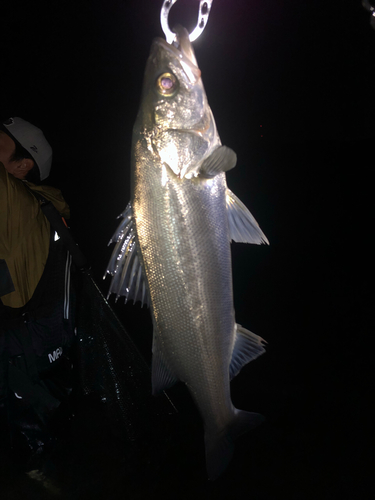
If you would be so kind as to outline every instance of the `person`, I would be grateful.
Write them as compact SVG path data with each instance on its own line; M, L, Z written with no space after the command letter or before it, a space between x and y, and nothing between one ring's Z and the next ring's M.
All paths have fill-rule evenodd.
M69 352L74 340L74 304L71 300L70 268L72 259L58 235L43 212L43 204L51 202L63 218L69 218L69 207L58 188L39 184L49 176L52 163L52 148L39 128L19 117L14 117L0 123L0 411L8 426L7 434L9 443L13 449L18 446L26 450L23 464L27 470L38 468L37 462L49 444L55 440L51 423L68 399L71 389L71 363Z

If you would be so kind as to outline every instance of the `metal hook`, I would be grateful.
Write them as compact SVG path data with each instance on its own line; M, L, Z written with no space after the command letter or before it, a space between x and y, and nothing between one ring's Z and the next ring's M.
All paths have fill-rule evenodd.
M207 23L211 8L213 0L200 0L199 9L198 19L197 24L194 30L190 33L189 38L191 42L195 41L199 37L203 31ZM161 25L167 41L171 45L177 35L169 29L168 18L170 10L177 0L164 0L161 10L160 17Z

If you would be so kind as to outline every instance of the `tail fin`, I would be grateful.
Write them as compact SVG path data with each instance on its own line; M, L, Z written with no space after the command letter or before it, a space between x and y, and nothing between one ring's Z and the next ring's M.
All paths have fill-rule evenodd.
M214 480L221 475L228 465L233 455L234 449L234 440L244 433L256 427L264 421L264 417L257 413L253 413L235 409L234 417L230 425L220 432L215 433L206 431L205 436L206 458L206 464L208 476L210 480Z

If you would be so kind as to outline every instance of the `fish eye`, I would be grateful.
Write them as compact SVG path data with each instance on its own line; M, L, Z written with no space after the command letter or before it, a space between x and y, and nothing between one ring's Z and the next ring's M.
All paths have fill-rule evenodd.
M158 77L156 84L158 92L164 95L168 96L173 95L177 88L178 83L177 82L177 78L171 73L164 73Z

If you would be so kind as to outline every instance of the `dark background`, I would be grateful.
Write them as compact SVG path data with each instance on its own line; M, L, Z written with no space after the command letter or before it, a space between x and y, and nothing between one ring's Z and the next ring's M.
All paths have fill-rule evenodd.
M270 241L270 247L233 244L234 295L237 321L268 340L268 353L246 367L232 384L234 405L245 410L262 412L267 418L266 423L237 442L235 456L227 472L214 485L205 482L201 431L198 424L196 446L181 445L173 461L159 463L160 480L153 493L166 498L206 498L301 499L372 498L373 448L372 404L373 264L373 178L375 130L375 31L370 26L370 16L359 0L302 2L295 0L214 0L208 26L194 45L210 105L223 143L237 152L238 166L227 175L228 185L250 209ZM162 0L11 1L1 3L1 29L0 116L20 116L41 127L54 150L53 170L48 182L61 188L72 210L71 227L80 246L90 260L95 277L105 294L109 285L101 279L112 250L106 246L130 195L130 148L132 127L138 108L144 68L153 37L163 36L158 19ZM149 312L131 304L114 306L126 328L149 361L152 331ZM83 484L79 498L113 498L122 498L126 490L112 462L108 475L99 450L86 459L96 461L103 471L94 490ZM179 22L191 30L195 24L198 1L179 0L171 12L170 25ZM190 422L199 420L186 394L175 394ZM131 498L153 498L152 492L144 496L133 491Z

